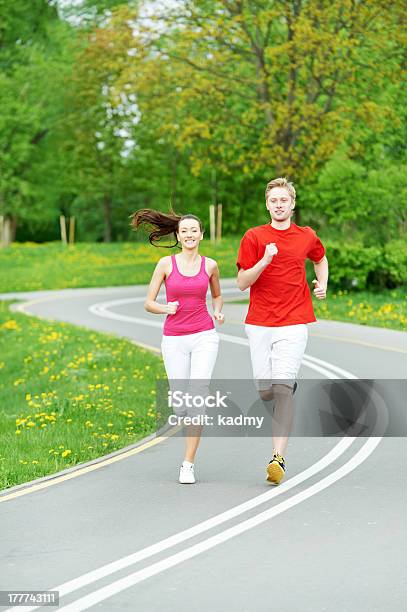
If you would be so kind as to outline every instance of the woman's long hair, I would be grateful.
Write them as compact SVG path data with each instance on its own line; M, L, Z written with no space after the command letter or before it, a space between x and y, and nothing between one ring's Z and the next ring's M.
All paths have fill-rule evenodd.
M199 218L193 214L177 215L170 206L170 212L166 213L148 208L141 209L130 215L131 219L131 226L133 230L137 230L141 226L147 226L149 231L149 242L154 246L160 246L164 248L172 248L178 245L177 232L179 227L179 223L184 219L188 218L195 219L199 224L202 233L203 227ZM176 242L170 245L164 245L158 244L162 237L173 234Z

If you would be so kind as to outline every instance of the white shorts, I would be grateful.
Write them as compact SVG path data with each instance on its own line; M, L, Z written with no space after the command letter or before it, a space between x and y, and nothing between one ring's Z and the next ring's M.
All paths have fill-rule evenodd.
M187 391L194 396L206 396L209 391L209 386L218 353L219 341L219 335L215 329L181 336L163 336L161 347L164 363L171 391ZM189 407L187 411L184 406L172 409L174 413L181 416L187 413L191 416L205 413L205 407Z
M302 324L274 327L245 324L245 330L249 340L253 373L256 386L259 390L268 390L274 381L293 386L298 373L305 350L308 337L308 328L306 324Z

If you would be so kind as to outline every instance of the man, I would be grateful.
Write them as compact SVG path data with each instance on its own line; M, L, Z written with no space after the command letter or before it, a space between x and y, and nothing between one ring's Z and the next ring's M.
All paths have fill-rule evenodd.
M250 304L244 327L249 340L253 373L260 396L265 403L274 400L273 425L273 457L267 467L267 480L273 484L279 484L285 473L285 462L284 457L293 416L293 395L297 386L296 379L305 350L308 336L307 324L316 321L310 291L306 281L305 262L307 258L313 261L316 276L314 294L319 299L325 299L328 279L328 265L324 247L314 231L309 227L301 227L291 222L296 196L295 187L285 178L277 178L268 183L266 189L266 205L271 217L271 222L248 230L242 239L237 260L238 274L237 283L242 292L250 286Z

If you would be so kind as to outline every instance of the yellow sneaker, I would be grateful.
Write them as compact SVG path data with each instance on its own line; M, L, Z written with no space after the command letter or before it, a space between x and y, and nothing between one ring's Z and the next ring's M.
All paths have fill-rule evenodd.
M285 474L285 462L283 457L278 453L274 453L273 459L272 459L267 467L267 481L275 485L279 484L283 478Z

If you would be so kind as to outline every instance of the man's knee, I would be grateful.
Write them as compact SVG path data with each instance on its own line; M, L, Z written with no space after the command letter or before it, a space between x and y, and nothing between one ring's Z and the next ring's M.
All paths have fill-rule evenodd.
M288 384L275 384L274 383L273 388L274 397L277 395L284 395L289 396L293 394L293 386L292 386Z
M260 398L264 401L269 401L273 399L274 399L274 395L273 390L272 388L265 390L258 390Z

